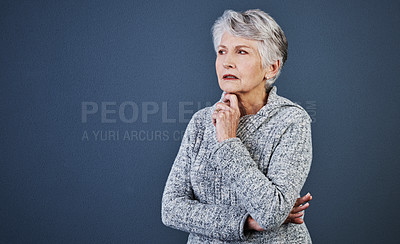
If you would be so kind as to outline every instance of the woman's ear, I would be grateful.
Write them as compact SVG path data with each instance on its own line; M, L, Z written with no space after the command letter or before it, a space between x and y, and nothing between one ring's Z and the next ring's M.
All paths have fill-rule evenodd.
M269 79L273 77L278 73L280 66L280 60L276 60L278 61L274 61L276 62L272 64L267 67L267 69L265 77L267 79Z

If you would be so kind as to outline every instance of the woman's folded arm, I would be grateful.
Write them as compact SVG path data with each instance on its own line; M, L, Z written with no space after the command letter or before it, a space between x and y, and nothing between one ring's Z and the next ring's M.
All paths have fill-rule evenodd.
M239 205L245 208L250 215L256 220L258 224L266 230L275 229L282 225L293 206L304 184L310 169L312 156L310 120L304 116L295 120L287 127L275 149L270 159L267 175L265 175L259 170L257 164L251 157L247 149L239 138L232 138L221 142L220 146L215 152L216 159L221 169L227 174L231 174L235 181L236 191L239 201Z

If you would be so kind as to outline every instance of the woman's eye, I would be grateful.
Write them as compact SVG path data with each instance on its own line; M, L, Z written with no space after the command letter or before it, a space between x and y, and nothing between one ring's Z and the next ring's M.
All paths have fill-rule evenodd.
M225 54L225 51L224 50L220 50L219 49L218 54Z
M243 50L239 50L238 53L241 54L247 54L247 52Z

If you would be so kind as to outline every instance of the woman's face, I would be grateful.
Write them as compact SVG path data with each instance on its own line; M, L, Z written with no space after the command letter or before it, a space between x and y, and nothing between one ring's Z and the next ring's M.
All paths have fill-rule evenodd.
M239 95L248 95L254 92L265 90L265 79L267 75L267 69L262 69L261 58L258 51L257 42L258 41L233 36L227 32L225 32L222 37L220 44L218 47L216 62L216 71L220 88L227 93L233 93Z

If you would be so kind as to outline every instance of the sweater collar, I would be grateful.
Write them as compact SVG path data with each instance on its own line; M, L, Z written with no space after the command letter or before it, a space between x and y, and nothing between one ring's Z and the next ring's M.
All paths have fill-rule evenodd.
M277 94L277 88L278 87L274 86L270 89L268 97L267 104L262 107L255 115L263 117L269 117L276 113L277 109L282 107L289 106L295 106L301 108L300 106L286 98L282 97ZM220 102L222 102L225 94L227 92L223 92L219 101ZM244 117L253 116L251 115L245 115L247 116L242 116Z
M262 107L256 114L252 115L246 115L240 118L239 125L237 133L241 139L245 139L252 132L258 129L259 126L267 120L274 116L278 112L280 108L288 106L294 106L302 109L300 106L285 98L278 95L276 85L269 91L268 101L267 99L267 104ZM221 96L220 102L222 103L225 92L223 92Z

